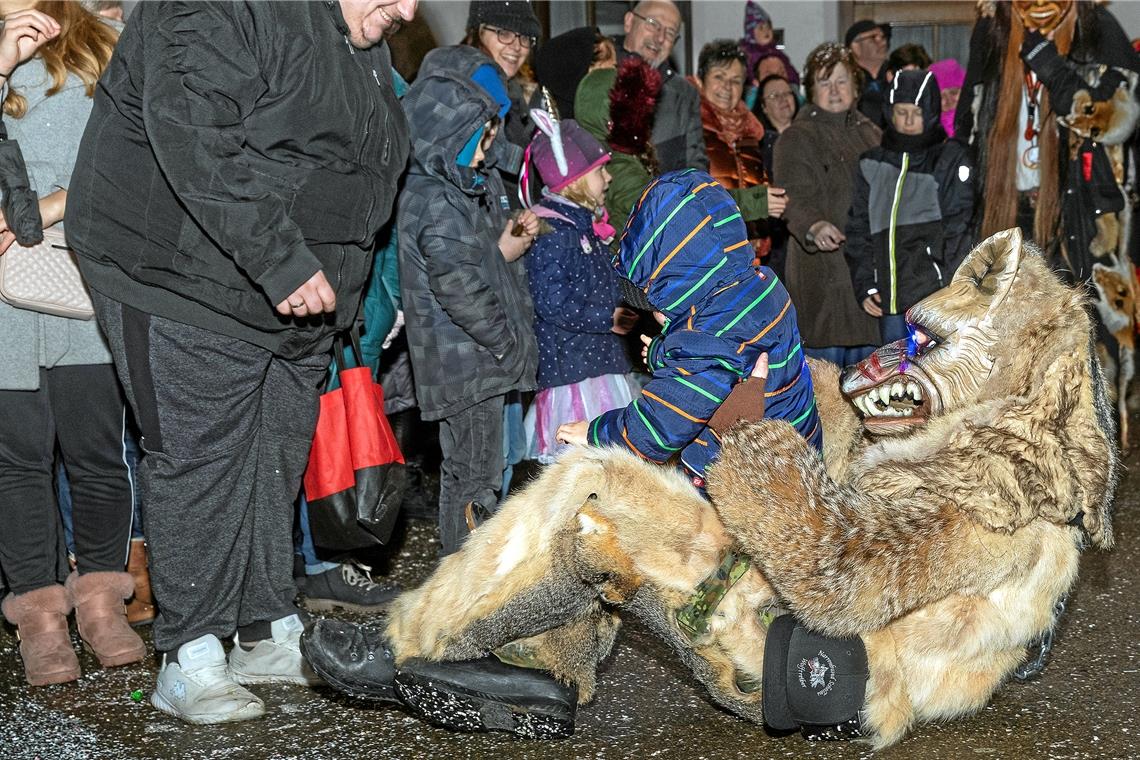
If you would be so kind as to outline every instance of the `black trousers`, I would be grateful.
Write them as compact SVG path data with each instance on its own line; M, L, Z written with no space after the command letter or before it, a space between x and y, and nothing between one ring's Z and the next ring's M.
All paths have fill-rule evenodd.
M73 365L40 370L40 389L33 391L0 391L0 564L11 592L22 593L60 582L62 528L55 492L55 451L57 442L70 479L77 566L78 572L123 571L127 559L133 512L133 487L125 457L125 405L120 387L112 365Z
M299 492L316 421L319 389L330 361L327 355L286 361L253 344L149 314L94 294L97 315L115 359L115 364L141 432L141 446L145 454L138 471L150 559L151 584L159 611L152 628L156 650L169 651L204 634L230 637L238 627L279 619L297 612L292 571L294 502Z

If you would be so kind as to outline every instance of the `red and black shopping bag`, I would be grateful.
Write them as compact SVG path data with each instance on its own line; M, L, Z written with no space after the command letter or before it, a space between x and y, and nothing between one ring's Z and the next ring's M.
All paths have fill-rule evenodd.
M391 534L406 487L404 460L383 410L383 392L367 366L346 367L344 344L349 341L355 357L360 357L359 332L354 327L346 336L337 338L334 349L336 364L331 370L330 387L321 397L317 426L303 483L309 506L309 520L314 542L323 547L348 550L386 543Z

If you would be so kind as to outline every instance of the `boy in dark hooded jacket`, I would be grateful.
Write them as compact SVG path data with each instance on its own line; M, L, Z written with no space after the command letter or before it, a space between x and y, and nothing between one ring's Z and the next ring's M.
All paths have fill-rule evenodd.
M619 272L637 288L630 297L645 300L633 305L659 312L664 318L662 333L648 344L645 360L653 375L639 398L626 407L610 411L586 423L571 423L559 431L564 442L622 446L650 461L661 464L676 457L696 486L704 487L705 469L719 454L720 438L707 423L735 385L750 374L761 354L767 352L769 369L763 417L787 420L811 445L822 449L822 431L816 411L811 376L803 354L794 306L785 288L769 268L753 266L753 254L741 214L728 192L704 172L692 169L668 173L650 184L636 205L623 234L615 263Z
M503 476L503 406L507 392L534 390L538 353L533 330L534 314L522 257L539 226L532 212L523 212L517 221L509 219L510 204L497 167L518 163L522 152L495 129L510 104L501 72L476 48L457 46L433 50L425 58L416 81L402 101L412 134L414 156L398 206L398 226L401 291L416 392L423 420L439 420L442 453L439 520L443 555L455 552L468 532L467 506L494 512Z
M905 310L945 284L968 252L974 201L973 172L964 146L947 138L941 123L941 95L933 73L925 70L898 71L885 97L884 118L887 125L880 145L861 154L846 231L847 243L845 252L857 298L868 315L880 318L881 337L884 344L906 337Z

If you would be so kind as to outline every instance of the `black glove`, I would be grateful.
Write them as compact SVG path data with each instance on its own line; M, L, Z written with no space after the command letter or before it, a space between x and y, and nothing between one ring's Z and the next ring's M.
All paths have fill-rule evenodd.
M0 205L5 221L20 245L27 247L43 241L43 226L36 193L31 190L25 162L18 144L15 140L8 139L6 129L0 120L0 191L2 198Z

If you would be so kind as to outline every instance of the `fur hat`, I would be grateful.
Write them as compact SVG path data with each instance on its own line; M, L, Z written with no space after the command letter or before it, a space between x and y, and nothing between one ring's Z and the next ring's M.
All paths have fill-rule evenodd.
M469 8L469 13L466 26L468 30L475 29L484 24L493 26L537 39L541 33L541 26L529 2L525 0L471 0Z
M609 93L611 128L609 134L609 146L620 152L635 155L645 154L649 146L658 97L662 86L662 78L660 73L638 56L630 56L619 64L615 82Z
M563 160L559 162L554 142L555 136L550 136L540 122L540 130L533 139L530 146L530 156L542 180L551 192L559 192L577 179L610 160L610 155L603 145L572 119L566 119L557 123L557 138L560 142ZM566 171L564 173L558 163L564 163Z

